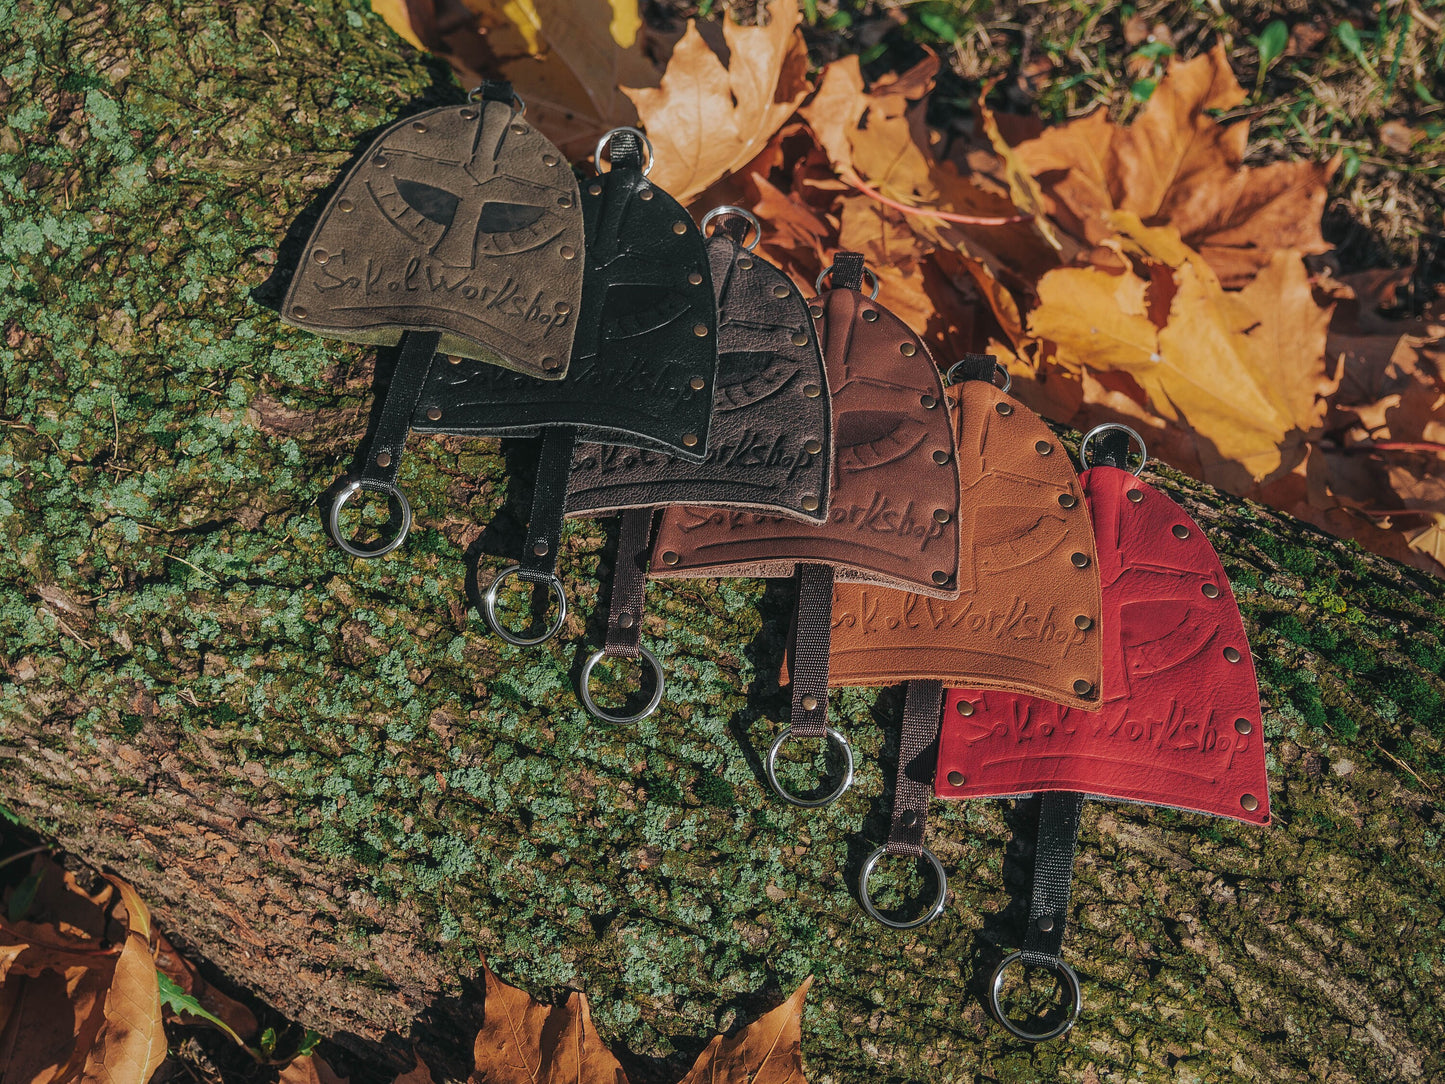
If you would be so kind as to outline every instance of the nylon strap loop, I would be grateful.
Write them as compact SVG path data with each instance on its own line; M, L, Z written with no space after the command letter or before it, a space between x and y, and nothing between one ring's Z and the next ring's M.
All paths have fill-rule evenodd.
M966 353L952 369L955 383L972 380L992 383L997 370L997 360L995 356L987 354Z
M489 80L483 82L481 86L481 98L487 101L503 102L510 105L514 103L515 95L513 85L507 81L493 81Z
M620 130L613 134L608 144L608 155L612 169L642 169L644 164L643 147L641 140L631 131Z
M943 694L942 681L914 680L907 684L892 818L885 848L890 855L922 856L929 800L933 792L933 781L941 723Z
M549 426L543 434L532 504L523 552L519 561L519 578L533 583L546 581L554 575L564 514L566 493L577 430L571 426Z
M604 655L639 658L643 603L654 512L653 508L627 509L622 513L618 553L614 570Z
M378 425L371 439L361 474L362 479L394 486L400 467L404 444L440 341L440 332L405 332L400 340L399 352L391 381L387 388Z
M795 737L819 738L824 735L827 723L827 704L834 570L831 565L804 563L797 568L798 596L793 650L791 657L792 700L790 724Z
M831 287L862 291L865 260L862 253L847 251L840 251L834 257L831 280Z
M1130 437L1127 433L1117 429L1111 429L1097 436L1090 450L1097 449L1097 463L1129 471L1128 461L1130 448Z
M1041 801L1028 929L1021 952L1022 961L1029 965L1051 967L1062 963L1061 953L1070 897L1077 837L1085 796L1077 792L1045 792Z

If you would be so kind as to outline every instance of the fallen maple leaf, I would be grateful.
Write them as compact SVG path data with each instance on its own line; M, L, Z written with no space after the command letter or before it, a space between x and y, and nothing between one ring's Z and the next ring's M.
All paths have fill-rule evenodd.
M474 1043L475 1068L470 1080L476 1084L626 1084L626 1077L619 1062L602 1043L592 1024L586 995L574 991L561 1006L545 1006L521 990L503 983L483 964L485 984L484 1021Z
M810 975L788 999L731 1037L715 1036L701 1054L681 1084L804 1084L801 1050L801 1020L804 1000L813 980Z
M119 879L110 877L125 904L129 929L104 1001L104 1020L86 1059L81 1080L101 1084L145 1084L167 1055L156 969L150 946L150 914L134 889Z
M622 91L632 100L657 157L651 179L685 204L714 182L749 162L791 115L809 91L807 51L799 27L802 16L795 0L774 0L766 10L768 19L756 26L742 26L729 17L722 19L722 34L728 57L726 64L704 39L696 19L689 20L683 38L677 43L657 88L624 86Z
M348 1084L349 1078L339 1076L335 1071L320 1055L312 1054L297 1056L280 1070L277 1084Z

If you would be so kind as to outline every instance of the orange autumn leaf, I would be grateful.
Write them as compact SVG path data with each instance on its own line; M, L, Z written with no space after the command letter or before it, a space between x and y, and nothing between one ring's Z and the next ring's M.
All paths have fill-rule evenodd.
M813 980L810 975L789 998L730 1038L716 1035L699 1056L693 1067L680 1084L804 1084L801 1050L801 1021L804 1000Z
M484 965L485 990L484 1021L474 1043L475 1068L469 1080L476 1084L627 1084L620 1062L605 1048L592 1024L586 995L573 992L562 1006L549 1006L538 1002L523 991L502 982Z
M721 31L728 55L726 65L704 38L695 19L688 21L686 32L675 48L657 88L624 86L623 91L631 99L656 153L656 164L650 178L685 204L708 186L752 160L809 92L807 51L799 27L802 17L795 0L773 0L761 25L744 27L725 15Z
M104 999L104 1021L86 1058L81 1080L89 1084L145 1084L165 1059L167 1049L156 969L150 946L150 915L134 889L117 878L110 877L126 906L129 930Z
M342 1077L318 1054L297 1056L283 1068L278 1075L278 1084L348 1084L348 1078Z

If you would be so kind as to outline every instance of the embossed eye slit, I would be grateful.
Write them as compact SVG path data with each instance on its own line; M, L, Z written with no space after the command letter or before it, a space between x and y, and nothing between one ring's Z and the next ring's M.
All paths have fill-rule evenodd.
M842 414L836 419L837 462L841 469L851 471L869 470L903 459L919 448L928 436L928 429L922 422L886 411L854 410Z
M975 553L979 568L989 572L1009 571L1027 567L1059 551L1068 539L1068 525L1063 518L1055 514L1030 515L1021 508L995 505L977 508L975 515Z
M563 232L564 225L549 208L508 202L488 202L483 206L478 223L477 249L479 253L494 255L510 255L542 247Z
M780 391L797 371L797 365L769 352L749 352L728 353L726 363L719 364L715 395L716 409L720 412L745 408Z
M600 332L603 339L627 338L655 331L675 321L689 310L689 300L682 292L663 287L626 283L609 285L604 301Z
M543 217L546 211L543 207L517 203L490 201L484 204L479 218L478 227L480 231L488 234L516 232L530 227Z
M449 228L453 223L460 200L457 195L427 183L398 177L395 183L396 192L409 207L422 217L445 228Z
M1129 604L1121 608L1119 622L1121 642L1129 673L1147 676L1171 670L1192 660L1207 648L1218 632L1218 627L1191 604L1162 600Z

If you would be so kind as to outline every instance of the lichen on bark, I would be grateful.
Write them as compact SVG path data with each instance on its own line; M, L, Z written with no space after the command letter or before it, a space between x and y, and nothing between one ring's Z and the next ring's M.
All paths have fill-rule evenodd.
M351 561L325 541L315 498L349 463L372 409L373 356L280 325L276 289L327 188L381 125L462 94L448 73L394 37L363 3L0 3L0 470L1 802L70 849L135 881L173 938L285 1012L363 1053L408 1063L412 1039L439 1066L465 1070L478 960L543 998L586 989L598 1027L641 1079L674 1076L714 1031L750 1020L815 972L804 1029L809 1080L1427 1080L1442 1075L1442 706L1442 585L1257 507L1227 499L1166 470L1150 476L1189 508L1221 551L1252 635L1266 708L1276 825L1268 830L1122 805L1088 809L1067 951L1085 979L1086 1015L1072 1039L1028 1051L1006 1041L979 1005L982 975L1021 936L1017 852L1004 853L1027 813L991 801L936 807L930 835L954 886L945 916L920 932L885 935L861 917L848 888L885 829L901 699L896 691L840 691L831 707L859 753L859 783L836 807L808 814L781 807L760 786L757 756L787 713L773 684L792 599L789 586L749 581L650 586L647 638L670 675L665 710L634 728L604 728L585 716L572 693L580 658L598 642L615 527L569 524L561 564L577 612L559 640L537 651L511 650L487 635L465 595L470 560L488 577L519 541L529 448L450 439L415 440L402 473L418 522L404 550L377 562Z

